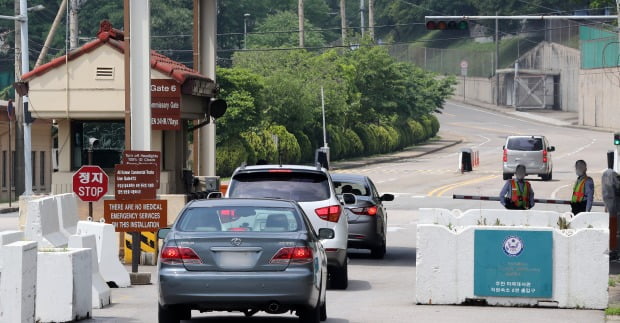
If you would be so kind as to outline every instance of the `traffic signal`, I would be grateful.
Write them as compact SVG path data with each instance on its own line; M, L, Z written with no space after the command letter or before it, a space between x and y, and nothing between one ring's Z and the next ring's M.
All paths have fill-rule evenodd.
M614 145L620 145L620 133L615 133L614 136Z
M468 30L468 22L464 20L460 20L462 21L427 21L426 26L427 30L456 30L463 31Z

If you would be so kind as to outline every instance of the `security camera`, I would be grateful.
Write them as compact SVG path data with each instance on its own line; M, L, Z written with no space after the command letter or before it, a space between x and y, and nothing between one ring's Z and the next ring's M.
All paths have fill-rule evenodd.
M99 146L99 139L92 137L90 138L89 139L89 144L91 149L96 148Z

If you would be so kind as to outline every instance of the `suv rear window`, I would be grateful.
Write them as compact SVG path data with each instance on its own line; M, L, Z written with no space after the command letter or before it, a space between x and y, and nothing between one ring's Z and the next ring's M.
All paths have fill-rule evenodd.
M539 151L543 150L543 142L542 138L522 137L517 137L508 139L507 148L508 150L525 151Z
M232 178L230 186L229 197L238 198L274 198L298 201L299 202L309 202L325 200L330 198L330 189L328 179L326 175L322 173L290 172L266 172L239 173Z

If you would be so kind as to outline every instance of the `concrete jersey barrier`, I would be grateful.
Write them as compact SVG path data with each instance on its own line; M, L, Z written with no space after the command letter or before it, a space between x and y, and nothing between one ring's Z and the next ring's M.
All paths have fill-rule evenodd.
M77 200L77 196L73 193L67 193L63 194L54 195L57 205L60 231L68 238L70 236L75 234L77 229L77 224L79 220L78 213Z
M417 233L416 282L416 302L420 304L461 304L471 300L484 299L489 305L516 306L534 306L543 303L563 308L578 308L603 309L607 307L608 297L607 291L609 268L608 246L609 240L608 217L606 213L584 213L574 216L570 213L547 212L543 211L487 210L451 211L443 209L421 209ZM505 274L512 277L506 280L488 281Z
M111 303L111 292L109 287L101 275L99 270L96 239L95 235L85 235L83 236L73 235L69 237L69 248L87 248L91 250L92 281L92 307L97 309L105 307Z
M26 208L26 218L25 235L26 239L39 242L39 247L66 247L68 239L60 230L60 226L58 214L57 200L52 195L27 201Z
M115 233L114 226L110 224L86 221L79 221L77 227L76 235L94 235L96 239L99 267L99 272L106 282L113 282L119 287L126 287L130 286L130 279L129 274L118 258L118 249L119 251L118 239Z

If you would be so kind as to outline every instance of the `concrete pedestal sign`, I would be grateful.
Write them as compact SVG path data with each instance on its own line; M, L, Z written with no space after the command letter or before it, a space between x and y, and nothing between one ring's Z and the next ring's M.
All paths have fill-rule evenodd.
M488 296L501 297L523 297L552 298L553 286L553 242L552 231L489 230L476 229L474 233L474 295L482 297Z

